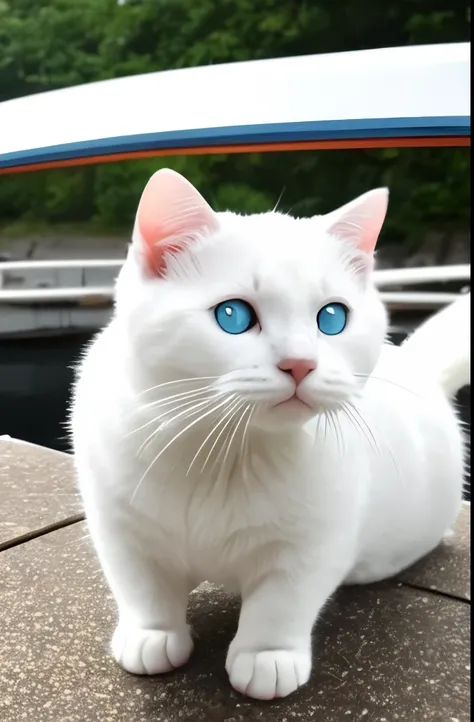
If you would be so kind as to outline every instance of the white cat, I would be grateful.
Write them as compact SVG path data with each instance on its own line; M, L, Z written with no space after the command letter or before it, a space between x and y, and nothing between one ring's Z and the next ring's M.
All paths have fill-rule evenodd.
M115 317L89 348L78 371L71 418L78 477L93 541L118 607L119 620L112 644L114 657L129 672L157 675L187 662L193 646L186 619L188 593L204 579L226 585L243 596L239 625L225 664L234 689L261 700L286 696L308 681L311 669L311 631L323 606L341 583L368 583L394 575L436 547L455 520L460 507L463 481L463 444L460 428L448 397L469 380L469 296L435 317L400 349L386 344L387 315L372 282L373 252L386 212L388 191L373 190L328 216L298 220L275 212L244 217L231 213L215 214L191 184L173 171L161 170L151 178L140 201L131 247L117 284Z

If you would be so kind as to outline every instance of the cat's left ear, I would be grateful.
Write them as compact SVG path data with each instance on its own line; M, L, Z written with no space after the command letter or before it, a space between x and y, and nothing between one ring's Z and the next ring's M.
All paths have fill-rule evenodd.
M388 188L379 188L366 193L338 209L324 216L326 230L330 234L355 243L359 250L368 255L373 255L387 212L389 193Z
M194 186L181 175L169 169L161 169L154 174L147 183L140 200L137 212L133 239L143 258L149 273L155 276L166 276L166 261L168 256L178 254L185 248L193 245L198 238L216 231L219 225L217 216Z

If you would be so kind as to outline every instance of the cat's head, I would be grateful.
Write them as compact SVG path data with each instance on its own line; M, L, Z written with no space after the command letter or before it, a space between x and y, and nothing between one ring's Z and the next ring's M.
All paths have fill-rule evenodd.
M373 190L328 215L301 220L276 212L245 216L230 213L215 213L190 182L171 170L160 170L148 182L139 205L131 247L117 284L117 318L129 340L134 367L146 387L167 381L167 391L184 395L206 387L212 387L193 397L196 403L218 390L222 414L232 408L252 412L251 423L269 429L302 422L325 409L334 409L353 399L376 364L387 330L386 313L372 282L373 252L387 211L388 190Z

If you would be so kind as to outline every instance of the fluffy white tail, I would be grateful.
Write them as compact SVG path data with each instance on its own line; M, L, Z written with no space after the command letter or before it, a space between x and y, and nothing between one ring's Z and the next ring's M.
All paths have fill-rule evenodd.
M452 396L464 386L470 384L470 292L431 317L412 334L403 345L404 349L416 354L419 359L423 361L427 368L434 372L447 395Z

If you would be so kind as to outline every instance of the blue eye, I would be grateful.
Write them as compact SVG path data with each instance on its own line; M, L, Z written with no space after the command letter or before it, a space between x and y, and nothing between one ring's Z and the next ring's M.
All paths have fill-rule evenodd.
M222 302L214 308L214 312L216 320L221 329L227 333L236 335L244 333L257 324L257 318L254 310L251 305L244 301L239 299L235 299Z
M345 329L349 313L347 307L341 303L330 303L323 307L319 312L317 318L317 322L319 330L326 335L338 335Z

